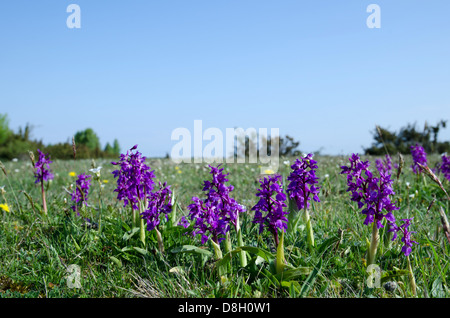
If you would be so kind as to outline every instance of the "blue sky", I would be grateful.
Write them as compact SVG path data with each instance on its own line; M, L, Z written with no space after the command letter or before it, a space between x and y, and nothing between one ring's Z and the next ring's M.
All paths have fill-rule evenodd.
M421 128L425 121L434 125L441 119L450 119L450 1L377 1L347 0L343 1L257 0L212 0L50 1L32 1L17 0L0 2L0 113L8 113L12 130L29 123L34 127L32 137L51 143L68 141L77 131L90 127L96 131L103 146L117 138L123 151L137 143L146 156L165 156L177 142L170 139L173 129L183 127L193 131L194 120L203 120L203 128L216 127L223 130L234 127L279 128L281 135L290 135L301 142L300 149L304 152L320 150L326 154L363 153L362 146L370 146L375 124L395 130L415 121ZM68 29L66 7L73 2L81 7L81 29ZM381 29L368 29L366 7L373 2L381 7ZM450 140L450 126L441 133L441 140Z

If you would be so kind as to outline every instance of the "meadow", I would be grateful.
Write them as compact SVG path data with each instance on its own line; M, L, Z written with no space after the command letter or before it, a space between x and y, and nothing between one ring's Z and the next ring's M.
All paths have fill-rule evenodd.
M376 264L381 271L374 284L370 284L367 259L373 227L362 224L365 218L347 190L347 180L340 167L349 164L348 156L317 156L313 157L316 162L320 202L311 201L309 212L315 242L312 247L308 242L308 226L303 217L293 220L283 237L282 252L275 243L272 234L267 231L259 232L259 225L252 222L255 214L252 209L258 202L257 192L262 176L258 164L222 164L229 182L235 189L229 194L247 210L239 215L241 237L231 228L228 248L221 242L222 257L218 258L213 242L209 240L202 244L200 235L192 236L185 227L179 225L182 216L187 216L192 196L204 197L203 185L211 176L208 164L175 164L169 159L147 158L146 163L154 172L156 184L166 181L173 191L173 207L168 219L162 218L159 229L164 247L162 252L159 246L160 239L155 231L146 231L144 245L130 206L117 199L117 182L112 173L118 167L111 164L111 160L55 160L49 165L55 177L44 184L48 214L43 213L40 185L35 182L33 165L28 157L3 163L6 173L0 172L1 199L0 219L0 297L95 298L125 297L200 298L292 298L303 297L326 298L404 298L408 297L441 298L450 296L449 243L441 221L440 208L448 215L449 201L440 186L425 174L415 175L411 168L412 156L404 156L405 162L399 177L395 168L392 174L394 194L392 199L400 209L393 212L397 220L413 218L409 229L415 242L411 254L405 258L400 238L391 241L385 227L380 229ZM76 213L71 208L76 178L83 173L93 176L86 206ZM285 183L296 158L281 158L278 172ZM362 160L369 160L371 172L376 173L375 157L363 155ZM428 156L429 167L440 161L440 155ZM450 191L450 183L438 174L445 190ZM100 167L98 178L88 170ZM243 267L240 258L245 253L246 263ZM280 254L285 259L280 271ZM412 288L411 273L417 286ZM399 159L392 155L393 163Z

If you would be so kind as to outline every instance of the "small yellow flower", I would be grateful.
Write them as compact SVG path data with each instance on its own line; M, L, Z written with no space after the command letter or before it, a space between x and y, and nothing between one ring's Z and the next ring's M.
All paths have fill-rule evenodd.
M10 212L9 208L7 204L0 204L0 208L4 210L6 212Z
M76 173L72 171L73 172L69 172L69 176L74 177L76 177Z
M274 171L270 169L267 169L263 172L266 174L273 174L274 172Z
M109 182L109 180L104 179L106 180L101 181L105 184Z

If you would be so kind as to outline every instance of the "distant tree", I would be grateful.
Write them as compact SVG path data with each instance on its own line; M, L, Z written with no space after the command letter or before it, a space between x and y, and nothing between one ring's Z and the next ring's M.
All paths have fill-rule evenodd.
M23 141L30 141L32 127L28 122L23 130L22 127L19 127L18 132L18 137Z
M104 152L109 153L111 153L112 155L113 151L113 147L108 143L110 142L107 142L104 149Z
M114 139L113 146L108 142L107 143L103 151L109 155L114 156L120 155L120 147L117 139Z
M82 131L78 131L75 135L74 137L76 145L84 145L89 149L93 151L97 151L97 149L100 149L100 145L99 138L95 132L90 128L88 128Z
M284 138L280 136L280 156L284 156L286 157L291 156L298 157L300 154L300 150L297 149L300 143L299 141L295 141L293 138L288 135L287 134Z
M37 149L50 154L52 159L73 159L73 150L71 140L61 143L44 145L43 140L31 140L31 134L33 126L27 123L24 128L19 127L16 133L12 131L8 128L9 123L7 114L0 114L0 159L24 158L28 158L28 150L36 153ZM91 128L78 132L74 137L76 147L76 159L104 158L113 158L120 154L120 148L117 139L114 142L112 147L108 142L103 152L100 148L99 138Z
M120 154L120 148L119 143L117 139L114 139L112 150L113 150L113 154L118 155Z
M293 137L287 135L284 137L275 136L280 139L278 140L279 150L279 156L284 157L292 157L290 156L298 157L301 153L298 147L300 143L299 141L295 141ZM267 145L267 154L271 156L272 150L272 137L270 136L266 139L264 136L265 141Z

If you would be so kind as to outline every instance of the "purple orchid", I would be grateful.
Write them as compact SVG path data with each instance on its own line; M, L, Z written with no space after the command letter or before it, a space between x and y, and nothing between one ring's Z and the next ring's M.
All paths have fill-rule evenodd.
M150 171L150 167L145 163L146 157L137 151L133 153L133 151L137 149L137 145L135 145L125 154L120 154L120 162L110 162L114 165L120 166L120 169L113 171L112 173L117 180L117 188L113 191L118 193L117 200L124 200L124 206L131 204L133 210L139 210L139 202L142 202L152 191L154 184L153 177L154 179L154 171Z
M287 231L287 220L286 215L289 213L283 210L288 206L285 202L287 198L283 191L281 183L281 176L274 174L259 181L261 185L256 194L259 198L258 203L251 209L255 211L253 223L260 224L259 230L260 234L266 227L274 237L277 246L279 242L278 235L278 230Z
M379 172L383 172L385 174L391 174L392 172L392 161L391 157L387 154L386 154L384 159L383 160L379 159L376 159L375 164L376 162L376 167Z
M171 196L172 192L169 185L168 187L166 182L162 185L160 181L158 190L149 194L148 203L147 209L141 214L142 218L146 220L147 226L147 230L150 231L158 227L160 223L160 216L161 214L165 215L167 221L168 219L168 214L172 211Z
M390 196L395 194L393 190L393 182L391 179L391 175L386 173L382 168L379 172L380 178L375 178L369 169L370 163L367 161L362 162L357 154L353 154L349 159L350 163L350 167L346 166L342 166L341 174L347 174L347 192L352 192L351 200L358 203L358 209L362 209L361 213L367 216L364 221L365 226L373 222L372 233L372 238L367 255L367 264L370 265L375 263L378 244L378 230L383 227L382 221L384 217L388 221L388 229L395 228L395 218L392 212L399 209L391 201ZM382 213L385 209L386 214Z
M427 155L424 149L421 145L417 144L415 145L410 147L413 161L413 163L411 166L412 169L415 174L418 174L422 172L422 168L419 167L418 163L425 166L427 165Z
M37 150L39 155L39 159L38 160L35 164L35 174L34 172L35 178L36 178L35 183L41 182L41 183L45 181L51 180L55 177L54 176L51 172L49 164L53 162L50 159L45 157L48 156L43 153L38 149Z
M202 191L206 192L206 197L203 201L197 197L192 198L193 203L188 206L189 212L189 218L194 221L192 235L202 234L201 243L205 244L207 240L211 237L214 242L218 244L223 240L225 235L230 229L230 224L237 228L238 214L246 211L245 207L237 203L235 199L229 196L234 189L233 185L224 185L229 180L226 178L229 174L223 174L224 167L219 169L220 165L217 167L209 166L211 170L212 181L206 180ZM185 217L182 217L179 224L186 228L190 225Z
M287 192L290 198L296 202L298 210L305 208L305 201L307 209L310 205L308 201L312 199L317 202L320 202L318 195L320 191L318 187L314 185L318 183L318 178L315 173L317 168L316 161L312 159L312 154L309 154L300 160L298 158L291 167L293 170L290 174L287 179L290 182L287 188Z
M46 158L46 155L44 154L38 149L39 157L38 161L35 163L34 168L35 166L35 171L34 175L36 179L35 182L36 183L40 182L41 186L41 191L43 207L44 214L48 215L47 214L47 205L45 195L44 185L44 181L48 181L53 179L54 177L50 170L50 168L49 164L53 162L49 159L51 158Z
M212 181L204 180L204 187L202 191L207 192L207 197L205 202L211 202L212 205L217 206L217 209L226 221L228 223L232 223L235 227L238 218L238 214L246 211L245 207L237 203L234 198L230 197L230 193L235 189L233 185L228 186L224 184L229 180L226 177L230 174L224 174L223 172L224 168L218 168L222 165L219 164L218 167L209 166L211 170L210 173L212 176Z
M87 205L88 193L89 195L90 181L91 175L82 174L80 175L79 175L76 181L76 187L71 197L72 201L75 201L75 204L71 207L73 211L77 211L78 209L78 205L84 204Z
M352 166L342 166L341 174L347 174L347 192L352 192L351 200L357 203L359 209L364 208L361 213L367 216L363 224L367 225L375 221L378 229L382 227L382 219L384 218L390 223L395 223L395 218L392 212L399 209L391 201L390 196L395 194L392 187L393 183L390 175L380 170L380 178L376 178L369 169L370 163L367 161L363 162L356 153L349 160ZM386 214L382 213L385 209Z
M409 233L408 228L411 224L413 218L409 218L411 219L401 219L402 222L404 222L400 227L396 225L393 225L389 230L389 232L394 232L394 236L393 236L392 240L395 240L397 237L397 233L400 232L404 235L403 236L401 240L404 244L402 248L402 251L406 257L407 256L412 252L412 243L419 244L415 241L411 240L411 234L416 232L410 232Z
M442 157L442 162L439 169L440 169L440 171L449 182L450 180L450 157L443 154Z
M201 244L205 244L210 237L210 236L215 243L219 244L224 238L224 237L230 228L229 224L223 217L216 206L211 202L207 202L203 201L197 197L192 198L193 203L188 206L190 219L194 220L194 229L192 233L193 236L196 236L197 234L201 234Z

